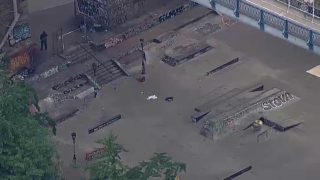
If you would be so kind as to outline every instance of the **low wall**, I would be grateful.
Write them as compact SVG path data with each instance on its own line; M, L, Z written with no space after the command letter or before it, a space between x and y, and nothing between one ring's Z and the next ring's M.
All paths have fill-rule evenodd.
M113 47L118 44L125 40L130 38L160 24L194 7L197 6L197 3L191 2L180 6L160 15L152 20L138 26L134 28L130 29L122 34L116 36L105 41L104 46L107 49Z

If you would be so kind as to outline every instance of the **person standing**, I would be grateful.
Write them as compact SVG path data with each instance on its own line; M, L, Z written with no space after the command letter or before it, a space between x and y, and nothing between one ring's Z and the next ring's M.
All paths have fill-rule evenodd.
M48 36L46 32L44 30L40 36L41 48L41 52L43 49L43 47L46 51L47 49L47 36Z

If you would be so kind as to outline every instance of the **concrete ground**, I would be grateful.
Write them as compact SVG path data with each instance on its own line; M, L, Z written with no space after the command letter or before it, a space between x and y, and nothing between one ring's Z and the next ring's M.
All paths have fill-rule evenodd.
M203 180L222 179L250 165L254 168L236 179L243 180L268 180L272 179L299 180L303 179L314 180L319 179L320 146L316 143L318 135L317 103L320 99L317 92L320 90L319 79L305 72L318 64L319 57L308 51L295 46L241 23L237 23L230 26L221 24L222 30L206 36L199 35L195 30L203 27L206 22L201 21L185 28L180 33L180 37L186 36L204 41L216 48L174 68L162 62L160 58L168 47L163 44L153 44L146 48L148 60L146 82L140 83L134 78L139 76L140 65L131 65L126 68L132 76L118 80L112 84L104 86L98 95L82 113L58 125L58 132L55 138L60 156L63 161L63 168L68 179L79 179L83 176L80 171L71 168L73 154L71 134L74 130L77 134L76 144L77 164L85 164L84 153L92 151L94 147L98 147L95 141L107 136L112 132L120 137L118 141L130 151L123 154L123 162L129 165L136 165L139 161L148 159L155 152L166 152L176 161L186 162L188 171L179 175L181 180ZM205 95L222 85L237 88L241 88L258 82L270 87L277 87L298 96L299 100L278 111L285 116L289 116L304 122L305 124L285 133L271 133L270 137L257 144L255 136L241 132L237 132L217 142L205 138L199 134L203 121L196 124L192 123L190 117L194 112L195 107L207 101ZM242 57L248 59L240 64L222 71L214 75L205 76L206 72L236 57ZM100 121L121 113L123 119L88 136L88 128L97 125ZM174 96L174 101L167 103L164 99L168 96ZM151 95L156 95L159 99L151 100L145 99ZM222 19L210 20L212 22L217 22Z
M126 52L140 44L140 38L144 38L147 41L151 40L156 37L169 31L184 24L189 22L192 18L198 17L208 12L207 8L202 7L198 6L176 17L156 26L129 39L117 45L116 46L100 52L95 52L94 55L100 62L104 63L108 61L114 57L116 57L121 54ZM67 71L62 71L46 79L36 83L33 83L33 87L37 90L37 92L39 99L43 99L49 96L53 93L51 87L66 80L67 79L81 72L85 72L89 68L91 68L91 64L96 60L92 60L70 67ZM210 17L213 17L217 15L211 14ZM55 59L50 60L55 62ZM49 62L45 64L50 64Z

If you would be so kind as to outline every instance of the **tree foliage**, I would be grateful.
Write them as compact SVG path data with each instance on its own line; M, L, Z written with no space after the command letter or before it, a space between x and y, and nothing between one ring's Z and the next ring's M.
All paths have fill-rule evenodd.
M149 180L156 177L164 177L165 180L174 180L179 172L186 171L186 166L184 163L172 162L172 159L164 153L155 153L155 155L147 161L140 162L138 166L134 167L130 167L122 163L120 155L122 152L126 152L126 149L120 144L116 143L117 136L111 134L110 136L97 142L101 143L105 147L100 156L96 158L93 162L86 165L85 170L89 170L91 179L96 180Z
M53 160L56 154L53 142L50 139L50 134L48 130L41 126L46 120L54 127L55 125L51 119L41 113L31 114L28 105L33 103L37 106L37 99L34 90L30 88L27 84L21 81L12 82L5 71L0 70L0 150L0 179L13 180L50 180L55 178L55 172L56 172Z

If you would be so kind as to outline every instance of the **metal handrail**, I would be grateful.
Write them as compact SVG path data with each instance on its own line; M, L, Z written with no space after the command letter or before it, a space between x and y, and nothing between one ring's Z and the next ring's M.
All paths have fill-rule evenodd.
M112 72L102 63L91 53L84 47L78 42L76 43L81 47L92 57L99 63L98 67L101 65L107 70L111 73L112 76Z

